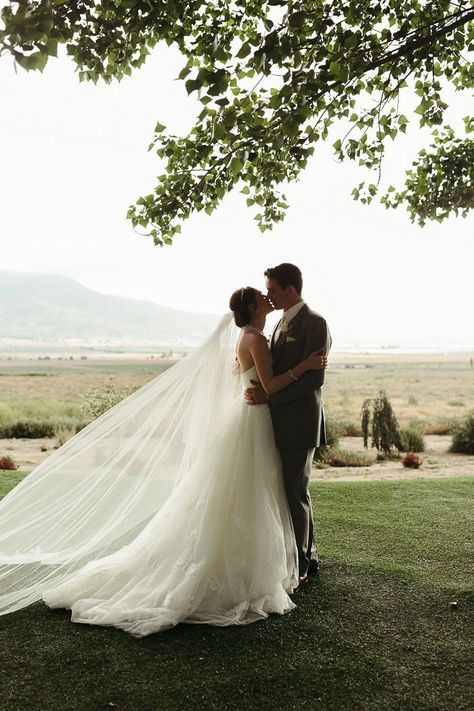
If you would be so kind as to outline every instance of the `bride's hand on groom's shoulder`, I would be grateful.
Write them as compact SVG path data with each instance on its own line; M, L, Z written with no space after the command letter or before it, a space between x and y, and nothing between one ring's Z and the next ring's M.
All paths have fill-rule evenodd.
M268 399L267 395L260 382L259 381L251 380L252 386L246 389L244 394L246 403L251 405L262 404L266 403Z

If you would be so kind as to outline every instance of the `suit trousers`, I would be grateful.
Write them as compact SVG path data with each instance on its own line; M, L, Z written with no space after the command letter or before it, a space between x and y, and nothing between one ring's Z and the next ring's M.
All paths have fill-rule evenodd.
M298 552L299 572L300 577L307 575L309 564L311 559L317 560L317 554L313 538L313 520L312 507L309 489L309 483L314 453L314 449L280 449L283 473L284 485L290 513L292 519Z

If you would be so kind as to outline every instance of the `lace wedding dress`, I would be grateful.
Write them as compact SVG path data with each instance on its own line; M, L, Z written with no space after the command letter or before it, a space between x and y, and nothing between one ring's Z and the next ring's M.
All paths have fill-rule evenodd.
M297 585L297 559L293 532L283 487L278 453L275 447L270 414L267 406L247 406L242 393L256 375L254 366L240 376L241 391L218 429L210 447L204 444L195 461L166 502L133 541L110 555L90 562L57 585L43 591L43 599L51 608L71 608L73 622L118 627L138 637L161 631L183 622L223 626L248 624L274 613L283 614L295 607L287 594Z
M246 406L242 393L255 373L254 368L236 378L233 368L238 331L229 312L202 346L102 415L48 457L0 501L0 615L8 614L44 599L51 607L71 607L73 621L91 624L114 625L140 637L185 622L220 625L245 624L274 613L285 613L294 606L287 594L297 585L296 550L282 482L268 406Z

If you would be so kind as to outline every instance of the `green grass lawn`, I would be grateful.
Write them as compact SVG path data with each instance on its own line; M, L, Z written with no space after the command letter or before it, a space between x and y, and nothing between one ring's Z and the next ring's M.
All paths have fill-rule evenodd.
M246 627L225 629L183 625L165 633L138 640L118 630L70 624L67 611L52 611L40 604L0 619L0 707L3 711L65 709L134 711L180 709L328 709L332 711L364 709L457 710L472 708L469 674L472 661L468 631L474 605L469 577L474 479L457 479L313 484L313 500L323 569L295 599L298 607L287 616L275 617ZM18 473L0 473L2 494L19 479ZM458 601L457 610L449 610L451 601Z

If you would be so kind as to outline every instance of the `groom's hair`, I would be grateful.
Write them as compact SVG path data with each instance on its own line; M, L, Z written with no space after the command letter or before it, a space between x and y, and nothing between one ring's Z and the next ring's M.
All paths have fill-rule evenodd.
M293 286L298 294L301 295L303 283L302 274L298 267L289 263L283 263L273 268L269 268L263 273L267 278L276 280L281 288L285 288L289 286Z

